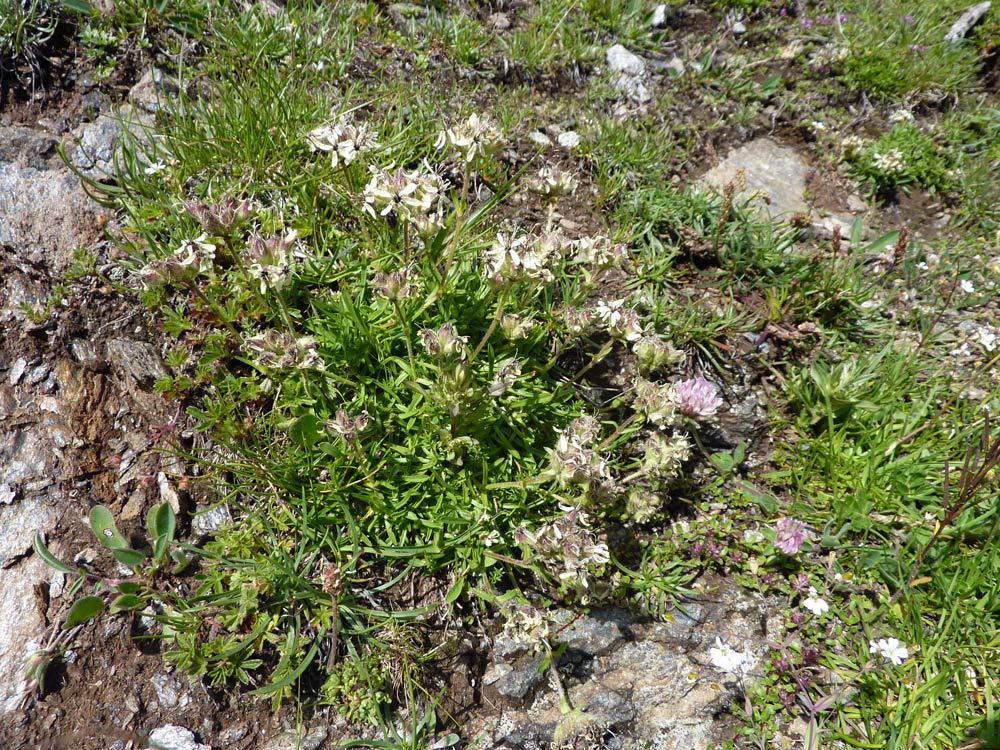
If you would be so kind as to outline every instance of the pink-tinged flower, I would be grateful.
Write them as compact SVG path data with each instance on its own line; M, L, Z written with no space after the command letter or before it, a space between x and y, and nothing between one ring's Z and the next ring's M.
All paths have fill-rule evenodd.
M723 404L722 400L718 395L717 388L703 377L699 377L677 383L674 387L674 396L677 402L679 411L685 416L697 419L706 419L714 416Z
M805 540L807 530L805 524L793 518L782 518L776 524L776 529L777 535L774 544L775 547L786 555L793 555L797 554Z

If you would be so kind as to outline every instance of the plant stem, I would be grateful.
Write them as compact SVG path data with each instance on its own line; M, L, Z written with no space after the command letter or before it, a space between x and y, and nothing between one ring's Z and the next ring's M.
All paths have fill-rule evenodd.
M411 378L416 379L416 374L415 359L411 340L410 331L398 300L392 298L392 304L395 310L398 319L404 333L404 337L406 345L411 373Z
M502 317L510 286L506 286L501 290L494 316L486 332L468 359L468 363L471 364L482 350L496 329Z

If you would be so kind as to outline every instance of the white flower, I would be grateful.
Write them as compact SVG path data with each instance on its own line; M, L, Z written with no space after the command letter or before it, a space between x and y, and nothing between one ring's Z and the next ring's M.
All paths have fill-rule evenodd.
M195 267L200 272L205 273L211 270L215 255L216 245L209 242L206 233L193 240L184 240L174 253L180 265L187 268Z
M809 596L802 603L804 607L817 616L821 616L829 611L829 604L823 599L819 597L816 588L811 586L809 589Z
M166 170L167 165L160 159L146 166L143 171L147 175L152 176L160 173Z
M504 143L504 139L500 131L489 117L485 116L481 117L474 113L466 121L440 132L435 145L440 149L450 145L458 151L463 159L470 164L476 162L500 149Z
M962 291L968 294L973 294L976 290L974 284L970 280L964 279L960 281L960 287Z
M643 334L643 330L636 313L634 309L624 307L625 299L606 301L599 301L596 307L595 312L598 319L604 326L606 331L614 338L623 339L627 341L637 341Z
M895 638L883 639L876 640L870 640L869 645L870 651L873 655L877 654L882 656L885 661L897 666L901 665L909 656L908 648Z
M731 673L737 673L742 672L748 658L745 653L736 651L727 644L724 644L719 637L716 637L716 646L710 649L710 658L713 665L718 669L724 672Z

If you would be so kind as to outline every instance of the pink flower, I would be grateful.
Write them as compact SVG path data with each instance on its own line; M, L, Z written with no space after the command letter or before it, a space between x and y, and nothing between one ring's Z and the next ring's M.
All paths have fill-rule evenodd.
M674 396L677 402L679 410L683 415L697 419L705 419L714 416L723 402L718 395L717 388L703 377L699 377L681 382L674 385Z
M797 554L806 538L806 525L796 519L788 518L783 518L776 522L776 529L777 535L774 546L783 553L791 556Z

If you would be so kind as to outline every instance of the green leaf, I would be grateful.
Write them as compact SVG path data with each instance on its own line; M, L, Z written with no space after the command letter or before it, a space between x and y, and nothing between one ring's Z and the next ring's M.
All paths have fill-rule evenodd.
M84 623L92 619L103 612L105 604L102 598L97 596L87 596L76 601L71 608L62 629L67 630L71 628Z
M95 16L99 15L92 5L86 0L62 0L61 7L66 10L91 16Z
M289 433L292 440L304 447L312 447L324 436L325 432L321 421L312 413L307 413L295 420L290 426Z
M461 595L465 586L465 578L460 576L453 586L449 590L446 595L445 600L448 604L453 604Z
M117 587L120 593L125 594L138 594L142 587L138 583L131 581L120 581Z
M92 530L102 544L108 548L114 550L128 547L128 542L116 527L113 516L109 510L103 505L98 505L91 509L89 519Z
M890 247L895 245L898 241L900 234L900 230L893 230L874 240L863 248L862 252L866 254L878 254Z
M125 611L132 611L140 609L145 606L145 599L134 594L122 594L114 599L111 603L109 610L111 613L115 613Z
M118 548L111 550L118 561L131 568L135 568L141 566L147 559L145 555L135 550L127 548Z
M147 517L147 527L152 541L158 546L160 539L165 538L168 542L173 540L176 529L176 518L174 512L169 503L164 502L156 505L151 508Z
M767 492L758 488L749 482L741 480L736 483L741 492L750 500L762 508L766 513L771 514L775 513L779 507L779 502L774 496Z
M175 562L175 565L171 572L176 575L181 572L189 565L190 561L183 551L177 549L170 550L169 555L171 559Z
M69 574L77 572L77 569L63 562L54 556L48 549L40 532L36 532L32 544L35 551L44 562L51 567L61 572Z

